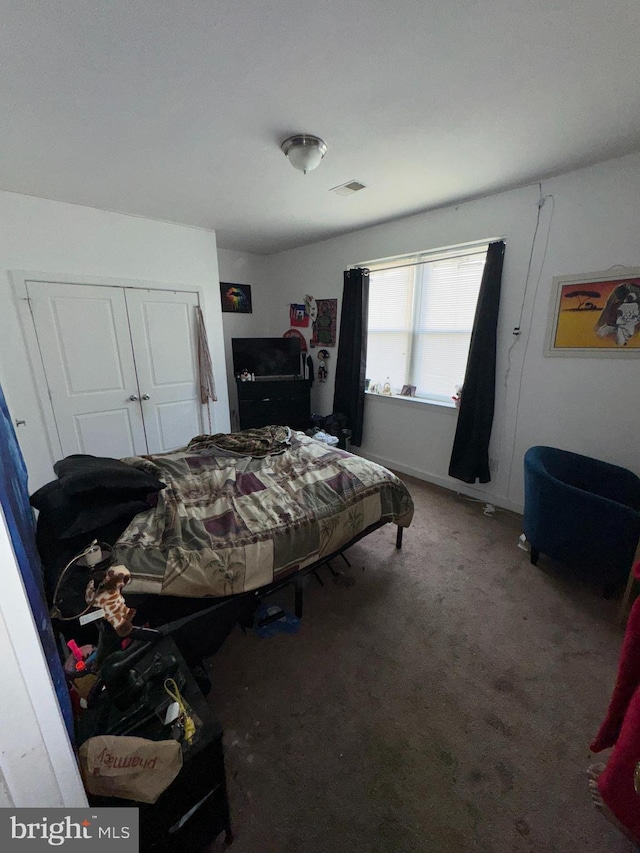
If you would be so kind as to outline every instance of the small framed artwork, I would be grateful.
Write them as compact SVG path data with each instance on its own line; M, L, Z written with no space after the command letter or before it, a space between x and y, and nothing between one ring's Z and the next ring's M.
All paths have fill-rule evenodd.
M627 357L640 355L640 268L626 270L625 275L609 271L579 275L558 276L553 279L552 293L545 348L545 356Z
M222 312L237 313L252 313L251 289L251 285L224 282L220 282L220 289Z
M312 323L312 335L310 343L311 347L335 346L336 340L337 306L337 299L316 299L317 312L316 316Z
M400 396L410 397L414 397L416 392L416 386L410 385L403 385L400 392Z
M293 327L309 327L309 317L306 312L305 306L304 304L290 303L290 325Z

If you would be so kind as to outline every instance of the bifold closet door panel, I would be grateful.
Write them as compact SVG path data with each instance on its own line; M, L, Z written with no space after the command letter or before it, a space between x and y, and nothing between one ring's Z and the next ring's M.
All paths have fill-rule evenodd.
M131 343L124 289L116 287L38 282L27 282L27 289L41 357L51 400L57 431L64 456L78 453L119 458L147 453L140 397Z
M197 349L195 308L198 304L197 293L155 290L125 289L126 300L148 449L148 453L159 453L171 451L187 444L190 439L202 433L202 423L197 366Z

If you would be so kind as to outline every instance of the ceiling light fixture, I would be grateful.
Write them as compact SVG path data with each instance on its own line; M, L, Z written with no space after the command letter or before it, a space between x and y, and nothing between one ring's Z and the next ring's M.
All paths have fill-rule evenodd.
M318 166L323 158L327 150L327 145L323 140L316 136L305 134L298 134L285 139L281 144L281 149L293 167L305 174Z

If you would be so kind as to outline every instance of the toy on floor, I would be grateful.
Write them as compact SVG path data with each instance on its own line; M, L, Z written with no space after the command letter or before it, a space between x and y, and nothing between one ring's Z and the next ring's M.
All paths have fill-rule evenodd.
M255 616L255 623L254 630L258 637L262 638L266 638L274 636L278 633L293 634L297 633L300 628L300 619L294 615L283 610L279 606L275 605L269 606L262 604L258 607Z

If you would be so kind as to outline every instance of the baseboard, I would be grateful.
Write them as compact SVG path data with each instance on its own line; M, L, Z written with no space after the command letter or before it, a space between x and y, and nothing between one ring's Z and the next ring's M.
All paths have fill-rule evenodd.
M490 503L497 507L522 515L524 510L523 506L512 502L503 495L499 495L485 489L477 488L449 477L444 477L427 472L369 453L361 452L359 448L354 448L354 452L366 459L389 469L415 478L469 497Z

